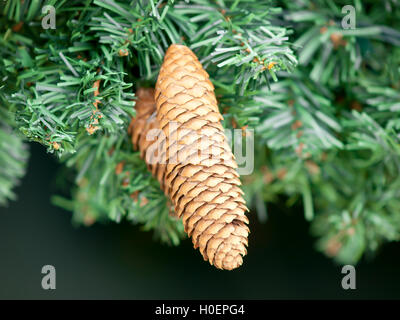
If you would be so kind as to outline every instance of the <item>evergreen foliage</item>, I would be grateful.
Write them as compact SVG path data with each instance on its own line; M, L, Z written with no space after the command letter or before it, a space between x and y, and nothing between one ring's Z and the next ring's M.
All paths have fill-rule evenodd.
M342 263L356 263L365 252L374 253L383 242L400 240L400 4L397 0L363 1L302 0L298 1L216 0L165 1L143 0L29 1L9 0L0 4L0 204L13 197L12 188L23 174L27 155L23 140L40 142L73 172L75 186L70 199L56 196L54 202L74 212L74 221L88 225L100 221L127 219L155 230L162 240L176 244L183 235L182 223L170 214L168 202L137 153L133 151L127 131L134 112L135 88L154 84L166 50L171 43L184 43L195 52L212 78L226 128L254 128L256 137L255 172L243 178L247 200L262 220L266 216L268 203L285 197L287 205L302 204L306 220L311 221L311 231L318 237L317 248ZM47 4L56 6L57 28L44 30L41 25L42 7ZM343 6L350 4L356 8L357 28L345 30L341 26Z

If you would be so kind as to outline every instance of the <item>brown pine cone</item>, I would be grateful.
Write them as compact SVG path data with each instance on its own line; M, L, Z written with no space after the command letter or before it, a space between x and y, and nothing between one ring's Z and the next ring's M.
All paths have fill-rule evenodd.
M182 218L185 230L192 239L195 248L199 248L204 258L218 268L229 270L239 267L242 263L242 257L247 253L248 219L245 214L246 209L238 173L236 171L237 166L220 122L222 118L218 108L213 86L208 75L192 51L184 45L171 45L167 51L158 78L154 95L156 106L150 100L152 89L138 90L138 101L136 107L137 115L131 126L132 139L134 144L140 148L142 158L146 158L149 168L159 181L164 192L170 197L177 215ZM146 136L150 129L158 128L163 132L156 141L147 141ZM155 158L158 162L154 163Z

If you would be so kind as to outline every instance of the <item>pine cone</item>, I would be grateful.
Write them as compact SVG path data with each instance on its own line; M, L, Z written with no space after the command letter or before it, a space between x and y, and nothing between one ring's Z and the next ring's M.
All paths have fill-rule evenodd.
M247 251L248 219L245 214L246 209L238 173L236 171L237 166L220 122L223 118L219 111L212 83L194 53L184 45L171 45L167 51L158 78L154 95L155 103L150 98L153 94L153 89L141 89L137 92L138 100L136 106L137 115L131 126L132 141L148 164L149 168L160 183L161 187L171 200L178 216L182 218L185 231L192 240L195 248L199 248L204 258L217 268L231 270L240 266ZM156 141L147 141L146 136L150 129L161 129L162 133Z

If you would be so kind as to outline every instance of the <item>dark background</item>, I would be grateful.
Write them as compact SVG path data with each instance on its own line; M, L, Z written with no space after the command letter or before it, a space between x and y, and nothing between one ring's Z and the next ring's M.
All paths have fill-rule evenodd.
M309 234L309 226L304 220L302 212L283 211L278 209L270 210L267 223L260 225L255 214L250 215L251 225L250 246L243 266L234 272L220 271L203 261L199 251L193 249L190 240L186 240L178 247L168 247L153 240L152 233L141 231L139 226L133 226L127 223L102 225L97 224L91 227L72 227L71 214L51 204L50 196L56 194L55 179L59 168L56 160L37 144L30 144L32 154L27 174L18 190L18 201L10 203L9 208L0 208L0 299L193 299L236 298L259 299L321 299L400 298L400 243L386 244L375 259L361 262L357 267L357 290L345 290L341 289L341 267L314 250L314 239ZM55 265L57 278L57 289L46 291L41 288L41 267L47 264Z

